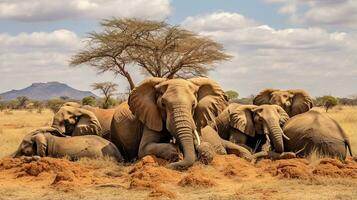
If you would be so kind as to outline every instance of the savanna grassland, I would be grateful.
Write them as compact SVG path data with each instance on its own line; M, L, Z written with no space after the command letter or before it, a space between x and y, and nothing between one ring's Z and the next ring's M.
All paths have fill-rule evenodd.
M15 151L23 136L30 131L39 127L48 126L51 122L53 114L48 110L42 112L14 111L0 111L0 200L15 199L150 199L300 199L357 199L357 162L350 158L344 163L333 159L319 158L316 154L307 159L297 159L274 161L264 160L254 164L248 162L233 155L217 156L211 164L207 166L197 163L187 171L180 172L165 168L166 161L151 157L147 157L131 165L120 165L108 159L96 160L83 159L76 162L71 162L65 159L42 158L37 161L28 161L24 159L11 159L5 157ZM329 111L328 115L337 120L342 126L349 136L354 154L357 155L357 107L335 107ZM319 108L313 108L320 111L325 112Z

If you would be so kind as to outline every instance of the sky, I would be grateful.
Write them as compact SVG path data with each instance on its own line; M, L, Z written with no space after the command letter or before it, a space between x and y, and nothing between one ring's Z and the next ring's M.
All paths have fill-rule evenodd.
M112 81L118 84L121 92L126 91L128 84L124 78L107 73L99 74L90 66L70 67L68 62L71 56L83 48L84 41L90 32L102 30L99 24L101 19L113 17L132 17L155 20L164 20L171 24L180 25L184 28L212 38L224 45L226 51L234 56L232 60L217 64L215 70L210 72L208 77L214 79L226 90L237 90L243 98L266 88L276 88L280 89L303 88L313 96L330 95L342 97L357 95L357 1L353 0L196 0L48 0L0 0L0 93L13 89L21 89L35 82L59 81L81 90L91 90L91 84L97 82ZM140 82L144 77L134 68L132 72L136 83Z

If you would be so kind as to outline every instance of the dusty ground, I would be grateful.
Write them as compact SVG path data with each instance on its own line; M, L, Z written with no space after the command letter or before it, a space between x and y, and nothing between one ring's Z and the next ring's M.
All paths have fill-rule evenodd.
M357 199L357 162L349 158L345 163L332 159L323 159L313 156L307 159L297 159L276 161L264 160L254 165L233 155L217 156L211 165L205 166L197 162L190 170L183 172L174 171L165 168L166 162L153 157L146 157L137 163L127 166L119 165L109 159L97 160L84 159L76 162L71 162L65 159L42 158L38 161L29 162L23 159L16 159L2 158L13 152L17 147L23 135L35 128L48 125L53 115L48 110L41 114L34 112L30 113L26 111L13 111L11 112L0 112L0 159L0 187L0 200L7 199L156 199L320 199ZM339 121L343 127L350 136L353 150L357 155L357 108L351 107L339 107L330 111L329 115Z

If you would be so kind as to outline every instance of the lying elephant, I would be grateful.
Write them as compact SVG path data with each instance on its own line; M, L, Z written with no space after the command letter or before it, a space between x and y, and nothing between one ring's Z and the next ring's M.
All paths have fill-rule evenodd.
M101 131L100 135L104 138L110 140L110 133L111 123L115 110L115 108L109 109L102 109L100 108L87 105L85 105L83 106L78 103L74 102L67 102L62 106L68 106L78 108L78 110L80 109L84 109L92 112L95 116L99 122L99 123L101 126ZM59 118L58 121L62 120L63 119ZM62 112L64 111L63 109ZM55 115L58 116L60 115Z
M216 117L215 122L209 125L218 133L220 137L233 143L245 146L253 152L266 151L272 150L279 153L284 152L284 147L283 138L285 136L281 127L289 120L289 116L287 114L280 106L274 105L263 105L259 106L251 105L243 105L232 103L221 113Z
M265 104L278 105L282 107L288 114L291 117L308 111L313 107L313 103L312 99L305 91L300 89L290 90L267 89L262 91L253 99L253 104L258 106L261 105Z
M299 156L307 156L315 151L321 155L326 156L332 157L336 157L343 160L346 158L347 150L348 149L351 156L352 154L350 142L348 137L344 131L341 127L336 121L325 114L315 111L311 110L303 114L294 116L287 122L283 128L284 133L291 139L284 141L285 149L289 151L300 152L296 154Z
M132 92L129 97L128 103L124 103L117 107L113 117L111 129L112 133L112 142L117 145L125 158L128 161L148 155L154 155L169 160L177 161L178 155L177 146L169 142L173 137L181 148L184 156L182 161L170 163L169 167L177 169L184 169L190 167L196 161L196 152L199 148L201 140L198 131L217 116L228 104L224 92L217 83L206 78L197 78L185 80L180 79L148 78L138 85Z
M90 135L94 135L103 136L102 127L98 119L93 112L89 111L85 109L76 107L68 106L62 106L59 111L55 115L53 120L52 127L57 129L65 136L73 136Z
M75 137L60 137L52 135L48 129L44 128L30 133L24 137L17 151L13 155L13 157L25 156L56 157L63 157L67 156L73 160L85 157L92 158L102 157L106 156L111 157L115 159L119 162L123 162L123 158L120 153L116 146L112 143L98 136L92 135L81 136Z

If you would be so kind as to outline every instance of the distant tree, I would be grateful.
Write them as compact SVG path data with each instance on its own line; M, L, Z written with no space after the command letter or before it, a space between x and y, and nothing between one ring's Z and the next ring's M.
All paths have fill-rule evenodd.
M100 72L105 72L109 71L126 78L130 86L131 91L135 87L134 83L127 67L136 65L140 67L143 73L155 77L165 77L169 78L180 77L189 77L206 75L208 71L212 69L214 62L229 60L231 56L225 53L222 45L205 36L201 36L177 26L173 26L161 21L153 21L137 19L106 19L101 22L101 26L105 29L101 32L94 32L90 33L86 48L73 56L70 62L71 65L76 66L82 64L88 64L96 69Z
M18 103L17 106L17 108L21 109L25 108L27 103L28 103L30 99L28 97L24 96L20 96L16 98Z
M60 108L65 102L63 99L55 98L57 99L52 99L47 101L47 106L49 109L53 111L53 113L57 113L58 112Z
M96 98L92 96L86 96L88 97L84 97L82 100L82 105L86 105L95 106L96 104Z
M60 96L59 98L65 101L68 101L70 98L71 97L65 96Z
M323 108L324 106L327 113L329 109L337 105L338 104L338 100L334 97L329 95L325 95L327 96L324 96L319 99L320 103L319 104L323 106Z
M225 91L225 95L227 96L230 101L233 100L237 99L239 95L239 93L233 90L227 90L229 91Z
M118 85L114 83L110 82L102 82L100 83L96 83L92 84L92 88L95 90L99 90L104 96L104 100L102 106L104 108L108 108L111 106L111 102L110 102L112 97L114 96L116 91L117 91L117 87Z
M36 110L37 108L37 113L42 113L42 112L44 108L44 103L42 101L34 100L32 101L33 105L33 106Z

